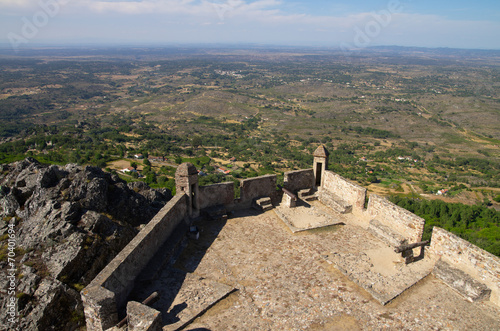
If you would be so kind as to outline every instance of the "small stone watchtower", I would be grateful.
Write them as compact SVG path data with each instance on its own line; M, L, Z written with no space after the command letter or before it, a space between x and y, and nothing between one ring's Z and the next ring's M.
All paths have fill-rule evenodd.
M188 195L188 213L190 217L195 217L199 216L199 195L198 176L198 172L196 168L193 164L189 163L182 163L177 169L175 175L176 191L176 195L184 193Z
M314 163L313 167L315 182L313 186L317 188L322 186L323 182L324 174L328 167L328 161L329 153L323 145L320 145L313 154L314 159Z

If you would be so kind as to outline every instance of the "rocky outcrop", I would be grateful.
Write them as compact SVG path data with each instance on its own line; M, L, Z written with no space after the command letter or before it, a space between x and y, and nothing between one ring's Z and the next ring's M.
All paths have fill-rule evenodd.
M33 330L67 330L76 329L84 324L82 307L78 291L88 284L100 271L137 233L137 227L148 222L172 197L169 190L154 190L141 182L127 184L117 176L93 167L82 167L72 164L64 166L46 166L31 158L11 164L0 166L0 235L4 239L0 242L3 252L7 249L6 235L8 228L6 223L15 220L16 297L19 316L18 328ZM4 253L0 261L1 283L6 279L8 264ZM6 284L1 284L2 308L7 304ZM6 321L0 320L1 325L9 325Z

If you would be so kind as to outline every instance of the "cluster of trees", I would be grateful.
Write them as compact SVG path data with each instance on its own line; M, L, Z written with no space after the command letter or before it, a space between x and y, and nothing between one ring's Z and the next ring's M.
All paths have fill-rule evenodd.
M466 205L459 203L449 203L439 200L426 200L397 196L393 196L389 199L396 204L425 219L426 221L423 238L425 240L431 239L432 227L437 226L443 228L478 246L495 255L500 256L500 212L497 211L484 205Z

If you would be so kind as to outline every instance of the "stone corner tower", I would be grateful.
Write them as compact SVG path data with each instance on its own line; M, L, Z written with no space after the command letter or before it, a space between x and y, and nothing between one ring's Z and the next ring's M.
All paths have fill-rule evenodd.
M190 217L195 217L199 216L199 195L198 176L198 172L196 168L193 164L189 163L184 163L179 165L176 171L175 175L176 191L176 195L184 193L188 196L188 213Z
M322 186L325 171L328 169L328 159L329 153L323 145L320 145L313 154L314 160L313 168L315 181L313 186L317 188Z

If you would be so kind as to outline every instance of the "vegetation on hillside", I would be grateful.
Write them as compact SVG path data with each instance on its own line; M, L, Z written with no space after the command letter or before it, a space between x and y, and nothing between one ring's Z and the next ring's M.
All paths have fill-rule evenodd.
M153 187L165 187L175 192L174 177L176 164L186 161L194 163L206 176L199 176L202 184L239 180L265 174L277 174L282 181L283 172L312 167L312 153L319 144L324 144L330 152L329 169L380 194L413 194L422 198L436 195L473 204L483 203L500 209L500 116L500 71L497 52L463 52L457 55L438 50L404 51L395 57L385 50L367 50L347 60L340 54L330 50L221 50L214 53L196 50L149 50L131 49L126 52L109 49L104 53L76 50L40 50L32 54L0 57L0 165L31 156L45 163L93 165L118 173L127 181L143 180ZM474 221L480 230L450 222L448 217L429 213L428 227L443 221L445 228L461 234L483 242L482 247L495 251L492 221ZM138 172L124 173L122 169L133 165ZM145 159L135 159L136 154L142 154Z
M391 201L400 206L425 219L426 221L424 231L423 240L427 240L431 239L432 230L435 225L449 231L495 255L500 256L500 212L488 207L484 205L466 205L459 203L449 203L439 200L428 200L396 196L391 196Z

